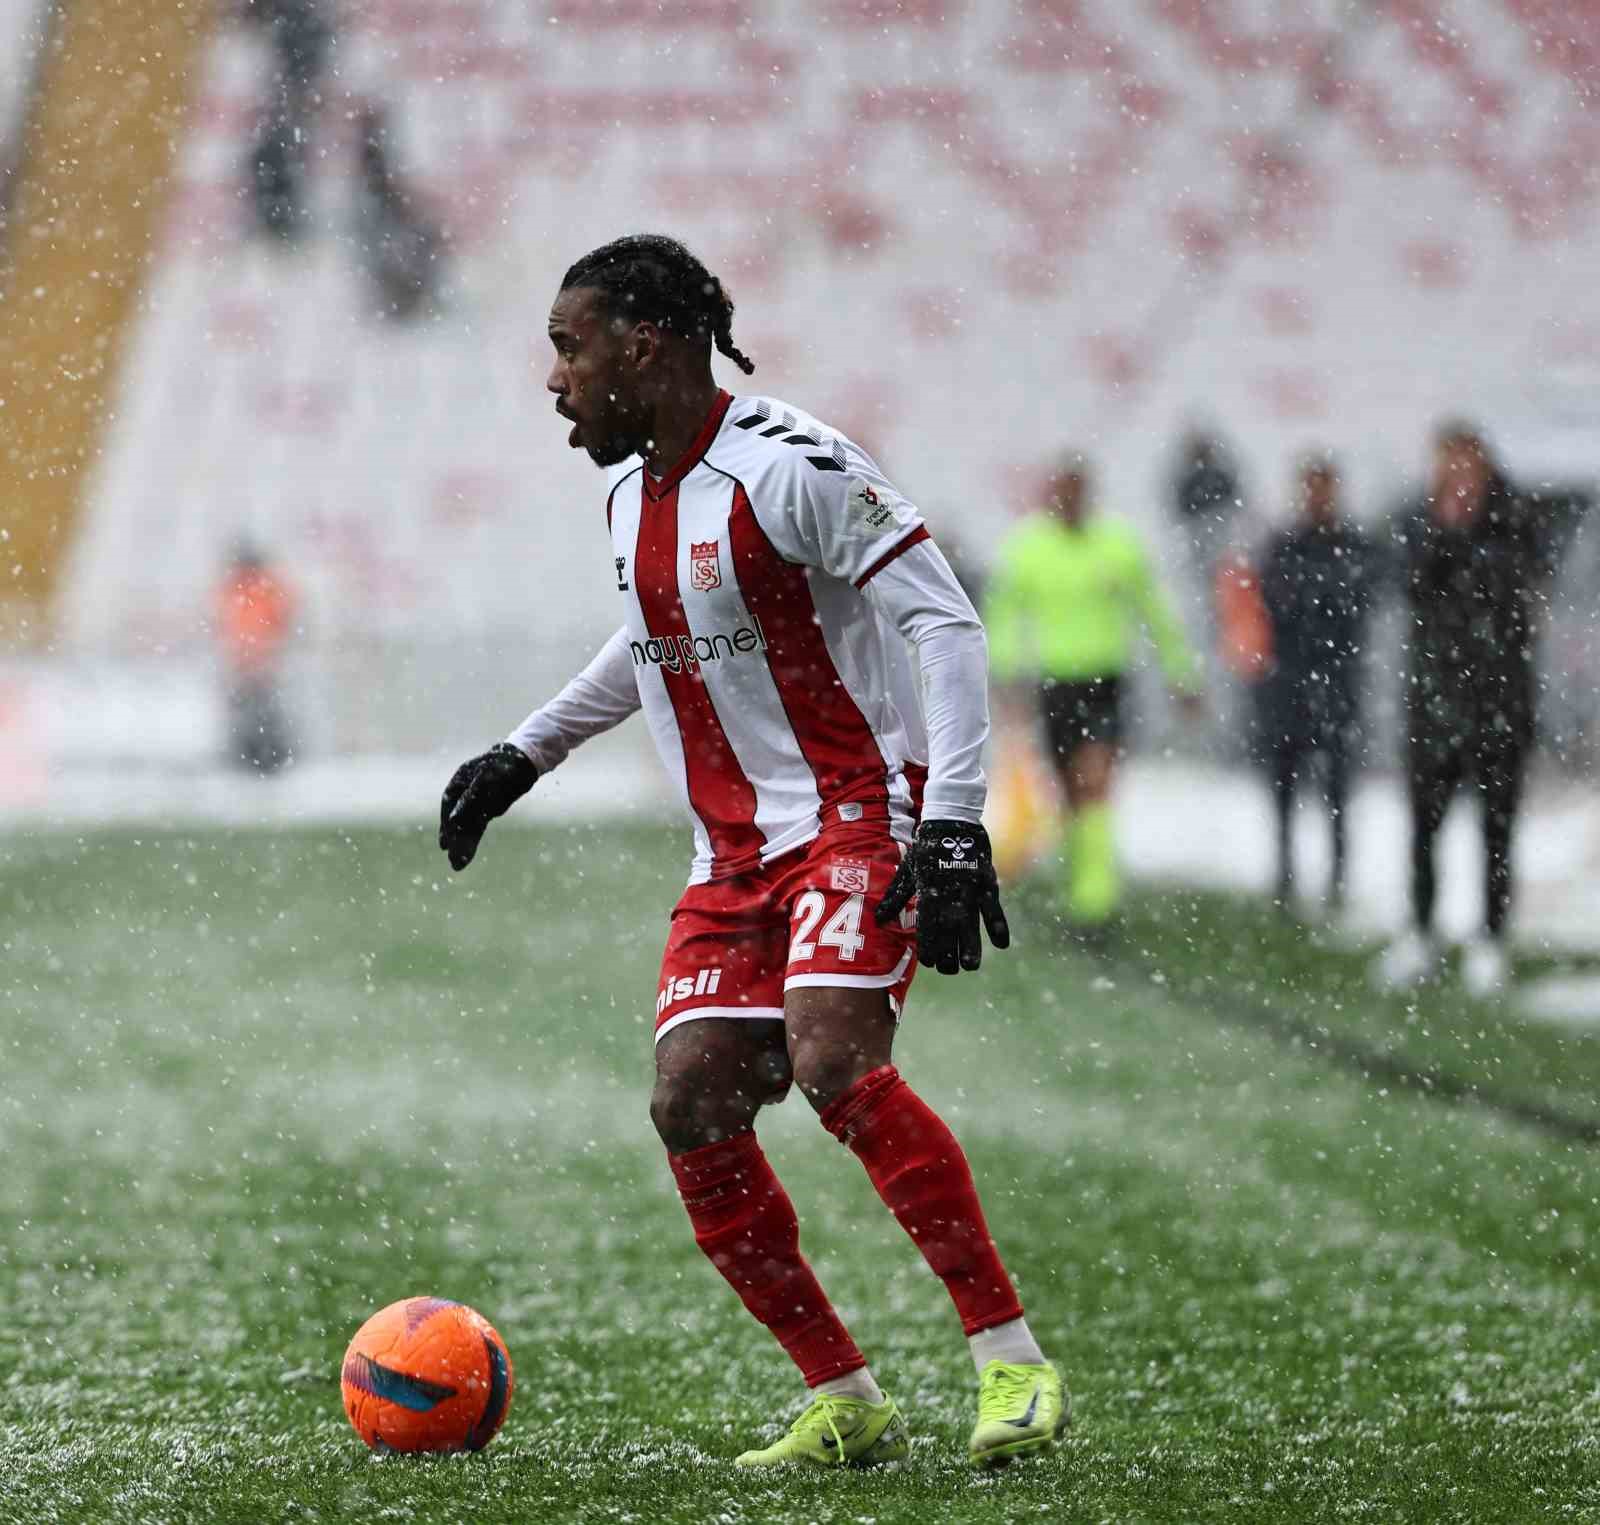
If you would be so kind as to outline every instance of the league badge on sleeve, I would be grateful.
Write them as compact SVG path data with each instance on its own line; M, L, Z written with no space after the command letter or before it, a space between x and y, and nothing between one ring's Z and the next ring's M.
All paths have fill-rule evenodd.
M715 541L702 543L690 541L690 585L696 591L709 591L720 587L722 582L720 571L719 543Z
M888 487L870 483L859 477L853 477L850 482L849 503L853 512L860 516L869 530L880 532L908 517L904 503Z

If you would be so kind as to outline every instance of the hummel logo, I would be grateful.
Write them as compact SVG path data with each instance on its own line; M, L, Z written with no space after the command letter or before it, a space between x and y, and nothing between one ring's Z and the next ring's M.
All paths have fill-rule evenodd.
M615 557L614 561L617 577L617 591L629 591L629 585L624 577L625 557Z
M1024 1429L1031 1427L1034 1421L1039 1403L1041 1389L1036 1385L1027 1408L1021 1419L1004 1421L1008 1426Z
M940 869L959 869L974 870L979 867L978 859L970 855L975 845L975 839L971 837L943 837L939 844L941 851L938 861Z

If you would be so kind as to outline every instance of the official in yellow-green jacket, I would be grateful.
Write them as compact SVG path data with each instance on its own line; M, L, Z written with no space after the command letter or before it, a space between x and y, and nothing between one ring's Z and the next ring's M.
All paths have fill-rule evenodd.
M987 597L985 614L993 682L1003 689L1033 691L1042 716L1047 743L1066 798L1063 911L1074 928L1091 932L1105 927L1115 912L1120 895L1110 803L1113 769L1122 733L1123 684L1141 628L1150 635L1169 684L1187 707L1199 704L1199 667L1134 529L1120 520L1090 513L1090 470L1079 455L1066 458L1052 482L1047 509L1028 517L1002 542Z

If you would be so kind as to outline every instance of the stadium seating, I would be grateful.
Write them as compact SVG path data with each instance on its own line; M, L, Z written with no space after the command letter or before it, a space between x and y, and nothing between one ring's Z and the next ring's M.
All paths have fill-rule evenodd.
M1258 506L1275 513L1289 457L1313 440L1344 451L1368 505L1420 466L1420 434L1441 410L1484 416L1526 470L1570 472L1600 410L1600 307L1591 258L1600 229L1600 117L1585 98L1600 68L1600 24L1581 0L1387 0L1341 31L1335 0L1287 8L1263 0L799 1L367 0L347 7L312 145L316 236L284 249L253 233L243 175L265 69L259 36L229 27L218 38L63 610L68 649L100 657L160 652L203 665L210 591L230 543L246 530L265 543L305 594L301 681L329 749L409 749L469 739L508 725L611 626L597 480L548 413L543 319L565 263L593 244L630 229L665 228L699 248L742 303L734 333L759 366L753 385L793 397L859 435L952 537L980 544L1021 503L1054 451L1074 441L1103 459L1108 498L1153 526L1164 521L1169 452L1186 421L1214 420L1242 447ZM406 325L378 317L355 249L353 112L370 99L390 104L399 163L450 237L449 271L437 313Z

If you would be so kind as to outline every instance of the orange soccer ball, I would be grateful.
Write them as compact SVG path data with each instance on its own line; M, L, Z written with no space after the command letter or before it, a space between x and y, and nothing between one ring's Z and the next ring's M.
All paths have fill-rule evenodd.
M476 1451L488 1444L506 1417L514 1383L509 1353L499 1334L480 1314L461 1304L435 1297L415 1297L396 1302L376 1313L357 1331L345 1354L342 1371L344 1409L357 1432L369 1447L404 1452Z

